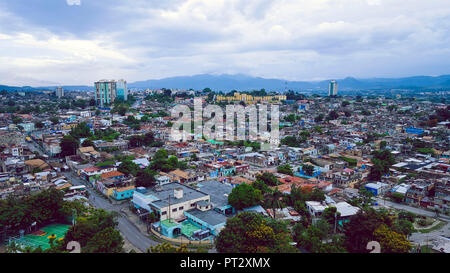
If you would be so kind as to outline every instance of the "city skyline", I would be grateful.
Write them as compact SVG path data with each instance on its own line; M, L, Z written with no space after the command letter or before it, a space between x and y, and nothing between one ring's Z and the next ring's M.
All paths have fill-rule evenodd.
M344 78L348 76L359 78L382 77L401 77L417 75L440 75L449 73L450 66L445 60L450 58L449 31L450 4L446 1L409 1L405 3L383 0L307 1L215 1L135 1L132 5L118 1L43 1L37 0L30 3L19 1L1 1L0 6L0 60L4 65L0 70L1 84L18 86L75 85L91 85L93 81L103 78L126 78L128 82L151 79L202 74L244 74L252 76L300 81L308 81Z

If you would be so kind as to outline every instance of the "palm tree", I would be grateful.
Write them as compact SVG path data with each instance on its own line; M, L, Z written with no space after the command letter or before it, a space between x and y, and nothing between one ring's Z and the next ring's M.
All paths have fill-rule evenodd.
M267 195L266 196L268 204L272 207L273 215L274 220L276 216L276 209L280 209L283 207L283 203L280 199L284 196L283 195L277 188L276 190L271 193L270 193Z

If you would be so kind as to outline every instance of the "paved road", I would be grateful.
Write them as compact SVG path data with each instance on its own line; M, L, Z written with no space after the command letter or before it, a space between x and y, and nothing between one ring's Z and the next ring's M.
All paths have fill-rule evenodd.
M419 233L413 233L408 239L412 242L416 244L425 245L429 245L434 241L438 240L441 236L448 238L450 238L450 224L448 221L445 226L438 230L433 231L428 233L423 233L417 232Z
M112 204L108 200L101 196L89 186L87 187L89 194L89 202L95 207L105 209L105 210L118 212L118 227L123 235L133 246L137 248L143 252L147 252L147 249L151 246L157 245L159 243L150 239L144 234L125 216L121 213L121 209L127 206L127 204L117 205ZM65 174L71 181L73 185L87 185L87 182L81 179L71 172L67 172L63 174ZM27 143L31 151L36 151L41 154L45 154L43 150L33 141Z
M121 212L121 210L129 205L126 203L119 205L115 205L111 203L106 199L98 194L98 193L88 186L88 191L90 195L89 201L93 206L104 209L110 211L114 211L119 213L118 220L118 228L126 239L135 247L145 253L149 247L160 243L152 240L144 234L125 216ZM73 185L86 185L87 183L72 173L65 173L66 176L72 181Z
M397 209L411 212L416 214L435 218L436 217L436 213L431 211L420 208L413 207L403 204L401 204L393 202L379 198L375 198L379 205L379 206L383 206L390 207ZM446 221L450 221L450 217L442 214L439 214L439 219Z
M142 100L140 99L138 100L134 103L133 104L131 107L132 108L137 108L139 105L140 107L140 105L142 102Z
M450 238L450 217L440 214L439 215L438 219L447 222L446 225L439 229L428 233L419 233L421 232L414 233L408 238L412 243L422 245L430 245L434 241L439 240L441 236L448 238ZM408 206L409 205L400 204L379 198L376 198L377 202L378 202L379 206L384 206L411 212L419 215L431 217L436 219L436 213L434 212L419 208Z
M46 154L41 147L38 146L40 145L38 145L33 141L29 142L27 142L27 146L29 147L30 151L34 152L36 151L40 154Z

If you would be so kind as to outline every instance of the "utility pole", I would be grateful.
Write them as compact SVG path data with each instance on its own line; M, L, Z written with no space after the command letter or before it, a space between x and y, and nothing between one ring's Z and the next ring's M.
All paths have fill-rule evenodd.
M170 203L170 193L169 196L169 215L168 213L169 219L169 223L171 223L171 215L170 210L171 212Z
M337 224L336 226L337 218L337 210L334 215L335 217L334 229L334 233L336 233L336 228Z

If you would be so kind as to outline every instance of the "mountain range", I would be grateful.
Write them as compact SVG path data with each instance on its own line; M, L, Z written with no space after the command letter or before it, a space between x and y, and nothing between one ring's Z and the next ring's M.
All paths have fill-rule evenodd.
M233 90L244 91L259 90L264 88L267 91L284 91L285 89L297 91L302 91L306 90L315 91L327 91L330 80L318 81L289 81L278 79L267 79L259 77L254 77L241 74L233 75L224 74L220 75L202 74L191 76L182 76L166 78L154 80L139 81L127 84L129 89L159 89L163 88L178 89L188 89L201 90L208 87L215 91L229 91ZM443 75L439 76L418 76L398 78L379 78L357 79L352 77L348 77L343 79L336 79L339 86L339 90L346 90L350 91L355 90L418 89L427 89L450 88L450 75ZM0 85L0 90L15 91L24 91L55 90L56 86L31 87L29 86L19 87ZM94 86L63 86L64 90L71 91L77 90L84 91L94 90Z

